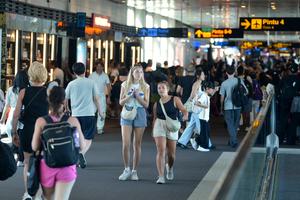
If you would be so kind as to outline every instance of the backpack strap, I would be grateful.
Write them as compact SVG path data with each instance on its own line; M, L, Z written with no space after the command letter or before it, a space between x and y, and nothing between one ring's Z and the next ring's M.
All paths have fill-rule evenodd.
M60 122L64 122L68 121L68 120L70 116L69 116L65 114L64 114L61 119Z
M47 122L47 124L53 123L53 122L52 118L48 115L44 116L43 115L43 119Z
M54 123L53 119L48 115L42 117L44 118L44 119L47 123L48 124ZM63 115L60 121L58 122L66 122L69 118L69 116L67 115Z

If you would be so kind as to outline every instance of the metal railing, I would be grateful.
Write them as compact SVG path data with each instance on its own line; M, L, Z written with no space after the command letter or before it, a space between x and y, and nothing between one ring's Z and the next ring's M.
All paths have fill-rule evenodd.
M278 137L275 133L276 128L275 105L274 87L270 84L267 88L267 97L257 116L248 132L241 143L238 149L234 160L230 167L230 168L225 177L221 182L221 188L214 194L212 194L210 199L222 200L245 199L273 199L273 192L274 182L277 165L277 151L279 147ZM266 151L258 156L253 154L253 148L257 139L261 132L262 131L266 131L271 134L266 137ZM245 184L248 180L246 179L253 179L251 184ZM250 167L250 172L245 169ZM248 192L243 192L243 190Z

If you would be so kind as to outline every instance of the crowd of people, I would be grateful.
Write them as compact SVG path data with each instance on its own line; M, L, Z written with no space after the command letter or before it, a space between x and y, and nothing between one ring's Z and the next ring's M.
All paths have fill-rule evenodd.
M224 116L229 137L227 142L229 146L235 149L239 144L237 137L238 130L249 130L252 123L258 114L265 97L265 89L268 84L274 84L276 93L277 111L280 112L278 123L279 127L278 132L280 143L295 145L298 140L296 132L300 122L300 110L297 100L300 95L300 85L299 66L291 59L278 58L273 60L273 66L266 66L261 60L253 59L245 62L239 61L230 65L221 60L212 64L203 59L199 65L193 62L185 67L175 66L169 67L167 61L162 65L158 63L154 72L151 59L146 63L139 63L133 66L129 70L121 64L111 61L108 73L103 70L104 65L101 60L95 61L95 70L86 78L86 66L82 63L73 63L72 70L74 79L67 83L62 71L53 62L54 72L54 81L48 83L48 71L40 62L33 62L28 70L19 71L11 87L6 92L5 104L0 122L6 125L5 133L12 138L18 156L18 160L24 164L24 181L25 191L23 199L33 199L26 191L27 185L27 174L30 156L36 151L41 149L41 136L44 128L47 123L43 117L49 115L55 123L60 121L65 114L71 115L67 121L77 129L80 143L79 166L84 169L88 164L85 156L90 148L95 134L104 134L105 118L120 118L120 122L122 138L122 152L124 169L119 177L119 181L131 180L138 181L139 177L137 172L141 156L141 147L143 135L146 127L152 127L152 133L156 146L156 162L158 177L156 184L165 184L165 168L167 180L174 180L174 165L176 154L176 147L187 149L189 142L195 151L208 152L216 148L210 135L210 118ZM41 183L45 199L68 199L76 178L76 165L59 168L50 168L42 158L40 167L41 177ZM235 104L233 91L239 83L244 89L247 101L241 105ZM132 166L129 162L131 146L133 147Z

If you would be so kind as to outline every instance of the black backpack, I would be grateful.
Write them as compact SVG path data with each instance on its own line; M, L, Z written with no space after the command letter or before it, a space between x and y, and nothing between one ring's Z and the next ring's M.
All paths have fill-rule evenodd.
M238 82L236 86L233 88L232 95L232 102L234 106L238 107L242 107L248 104L249 99L247 95L248 94L246 89L245 87L241 82L240 78L238 78Z
M0 179L1 181L5 180L14 175L17 169L16 161L15 161L13 153L10 147L6 144L1 142L1 139L0 142Z
M75 127L72 127L67 121L70 116L64 115L60 122L54 122L50 116L43 116L47 123L44 128L41 136L45 161L48 166L53 168L64 167L76 164L78 160L79 152L79 137Z

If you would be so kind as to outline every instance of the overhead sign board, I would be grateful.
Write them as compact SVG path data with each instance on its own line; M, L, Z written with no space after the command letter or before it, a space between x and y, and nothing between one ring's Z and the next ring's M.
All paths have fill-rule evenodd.
M139 28L137 32L137 37L170 37L183 38L187 38L188 36L188 29L186 28Z
M195 29L194 33L194 37L197 38L243 38L243 30L238 29L224 28L212 29L212 30L208 32L200 28L201 29Z
M110 29L111 27L110 18L107 16L100 15L93 13L92 14L92 24L93 22L92 26L95 27L103 29Z
M273 18L240 18L240 29L247 31L300 31L300 18L279 18L275 17Z
M244 49L251 49L257 47L255 48L267 47L267 42L261 41L249 42L251 41L244 41L243 43L242 41L241 48Z
M77 12L76 15L76 27L79 28L84 28L86 25L86 13L84 12Z

